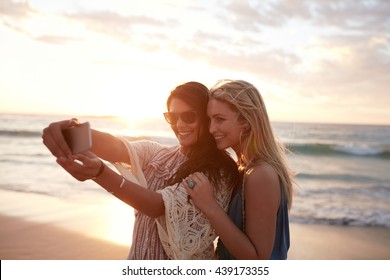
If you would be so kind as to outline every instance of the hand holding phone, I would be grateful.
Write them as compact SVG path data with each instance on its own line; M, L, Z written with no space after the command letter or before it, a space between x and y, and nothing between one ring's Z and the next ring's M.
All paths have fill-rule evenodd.
M92 148L92 139L90 126L89 122L85 122L76 126L68 128L63 129L62 131L64 138L72 152L72 154L76 154L84 152Z

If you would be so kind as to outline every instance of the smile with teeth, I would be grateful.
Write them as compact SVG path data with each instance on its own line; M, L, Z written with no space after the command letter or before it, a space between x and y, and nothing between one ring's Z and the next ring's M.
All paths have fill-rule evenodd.
M215 141L223 139L225 137L222 135L214 135L214 139L217 140Z
M187 131L189 132L178 132L178 134L182 137L188 136L188 135L192 134L192 131Z

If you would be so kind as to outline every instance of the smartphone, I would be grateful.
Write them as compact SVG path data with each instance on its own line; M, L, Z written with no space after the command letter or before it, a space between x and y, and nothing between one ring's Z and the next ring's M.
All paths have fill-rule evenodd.
M92 148L92 139L90 126L89 122L85 122L76 126L64 129L62 131L64 138L70 148L72 152L72 154L76 154L84 152Z

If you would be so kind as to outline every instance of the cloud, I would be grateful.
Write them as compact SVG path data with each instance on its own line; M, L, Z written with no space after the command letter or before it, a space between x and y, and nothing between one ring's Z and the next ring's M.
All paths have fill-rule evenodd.
M322 25L335 26L340 29L370 32L368 33L384 30L384 28L390 28L390 6L388 0L378 0L368 1L358 0L360 1L352 0L348 0L338 1L334 0L332 1L327 1L322 5L317 4L316 11L316 23Z
M31 17L38 13L37 11L31 8L27 2L14 2L10 0L0 0L0 23L9 28L17 32L22 34L29 35L29 32L22 26L21 22L26 19Z
M24 18L36 12L35 10L31 8L29 4L26 2L17 2L17 3L10 0L1 0L0 3L0 15L3 17L8 17L20 19Z
M35 38L35 40L50 44L62 45L71 42L80 41L80 39L76 38L69 37L63 36L46 35L44 36L39 36Z
M98 12L79 13L69 14L65 15L66 18L84 24L88 29L107 35L115 37L118 39L126 41L130 39L133 32L134 32L134 28L144 25L149 27L158 28L167 24L167 22L156 19L151 17L143 16L123 16L115 12L102 11ZM173 22L168 22L169 25Z
M83 27L87 30L92 31L98 34L112 37L120 41L131 41L137 36L142 36L146 33L153 32L153 38L161 39L164 32L157 32L163 28L170 28L178 23L173 19L160 20L152 16L136 15L122 15L118 12L106 10L100 11L95 11L67 13L50 13L50 16L59 20L67 21L71 24L77 24ZM49 15L38 10L32 9L28 3L18 3L8 0L2 0L0 3L0 16L6 19L3 23L8 27L25 34L31 34L29 25L26 20L35 16L35 19L43 21L43 18ZM61 44L73 40L78 40L65 35L61 35L62 31L58 30L56 34L46 31L41 31L42 34L35 36L31 36L39 41L43 41L47 43ZM25 20L24 23L19 20Z
M273 27L275 28L284 26L292 19L296 18L309 19L312 17L311 1L294 0L282 1L251 1L233 0L225 6L227 16L226 17L227 21L230 25L230 27L240 30L261 31L262 28L267 27Z
M225 19L230 28L245 31L251 30L249 31L260 32L263 28L268 27L278 28L286 25L290 21L294 19L302 19L309 22L314 16L313 1L293 0L267 1L251 1L233 0L224 6L226 13Z
M29 35L29 33L24 29L19 26L18 26L7 21L5 21L3 22L4 26L5 26L19 33L26 34L24 35Z
M321 78L322 83L329 88L335 85L349 86L356 84L370 83L374 84L377 83L382 84L386 81L390 81L390 59L388 46L389 44L388 40L384 37L380 40L388 43L374 44L369 43L376 38L363 35L336 35L334 36L323 36L320 43L317 47L322 48L316 53L330 53L330 56L321 58L318 62L319 71L305 74L313 77ZM310 46L308 49L310 53Z
M295 88L305 96L314 96L320 94L336 97L342 94L349 96L370 93L372 98L382 98L388 104L390 98L387 92L390 87L390 57L389 38L390 5L384 1L278 1L262 3L257 6L249 6L253 2L233 1L224 7L226 14L231 15L220 19L225 21L220 25L227 25L246 32L235 33L231 31L226 33L198 32L194 37L194 44L180 50L181 55L189 58L206 60L211 64L218 67L251 73L262 80L272 81L277 84L289 84L291 89ZM270 46L275 39L270 36L267 40L261 38L260 30L264 31L267 28L276 32L284 32L281 26L286 26L294 20L300 20L303 25L311 28L306 31L308 39L300 50L289 48L283 49ZM283 45L288 46L291 44L287 35Z

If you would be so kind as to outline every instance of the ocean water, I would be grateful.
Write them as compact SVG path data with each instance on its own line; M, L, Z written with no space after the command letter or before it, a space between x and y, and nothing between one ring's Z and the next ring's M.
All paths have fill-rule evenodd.
M280 140L284 142L291 152L288 156L291 166L297 174L296 179L297 187L295 193L291 216L292 222L331 224L350 226L371 226L390 227L390 126L318 124L286 123L273 123L273 127ZM78 182L57 165L54 158L42 143L42 131L50 122L70 118L68 116L20 115L0 114L0 189L14 192L33 193L40 195L50 196L63 200L87 201L92 197L110 195L91 181ZM89 121L92 127L117 135L123 135L135 139L149 139L166 144L178 144L164 119L135 122L113 117L80 117L80 121Z

